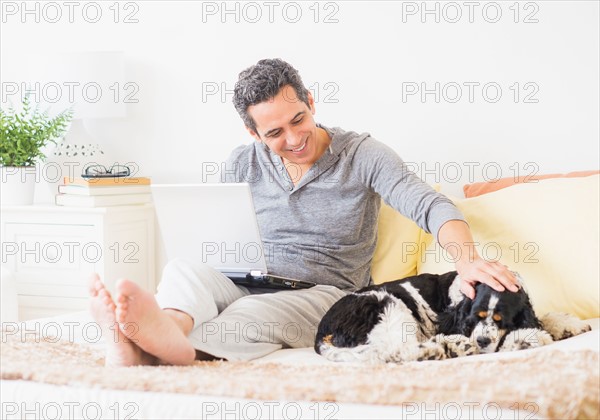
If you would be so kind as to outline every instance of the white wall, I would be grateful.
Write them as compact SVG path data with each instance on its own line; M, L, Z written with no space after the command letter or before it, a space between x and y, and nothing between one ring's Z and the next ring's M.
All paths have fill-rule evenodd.
M446 191L459 196L462 183L515 174L562 172L599 168L599 3L594 1L478 2L384 2L193 2L140 1L120 3L117 18L113 2L42 3L2 1L1 68L4 101L7 83L18 82L23 73L21 53L40 51L124 51L126 80L140 87L124 118L86 121L88 129L113 161L139 163L140 173L152 176L155 182L201 181L201 161L223 161L234 146L251 141L231 104L231 93L203 96L203 88L232 89L239 71L264 57L282 57L298 68L307 86L317 91L317 121L355 131L367 131L397 151L404 159L432 172L417 171L430 183L441 182ZM402 95L423 82L430 89L440 82L440 102L436 104L434 95ZM439 24L434 14L420 15L424 7L439 11ZM496 95L493 85L502 88L502 96L495 104L490 101ZM467 84L479 83L470 102ZM462 86L462 98L455 103L456 86ZM515 104L515 83L519 83L519 98ZM502 13L497 23L492 23L499 9ZM487 100L481 86L488 84ZM252 24L259 9L263 16ZM458 10L463 16L452 24ZM95 24L97 8L103 12ZM303 14L295 24L297 9ZM235 12L223 15L224 7ZM34 12L24 14L23 5Z

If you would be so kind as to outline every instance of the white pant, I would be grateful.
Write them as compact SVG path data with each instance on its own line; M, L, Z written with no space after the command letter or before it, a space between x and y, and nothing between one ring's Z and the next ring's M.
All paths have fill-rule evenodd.
M231 360L249 360L263 356L282 348L313 347L318 323L329 308L347 293L333 286L321 285L308 289L278 291L271 293L256 294L256 290L236 285L223 274L207 265L180 259L176 259L168 263L164 270L163 275L156 297L160 307L180 310L190 315L194 321L194 326L188 337L194 348L220 358Z

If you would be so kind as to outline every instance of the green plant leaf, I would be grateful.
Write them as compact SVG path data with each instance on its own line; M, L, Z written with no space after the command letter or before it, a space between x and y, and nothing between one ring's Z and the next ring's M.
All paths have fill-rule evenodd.
M6 111L0 109L0 166L29 166L46 157L40 150L49 143L54 143L63 137L67 127L72 118L74 113L72 108L66 109L53 118L49 117L47 111L39 112L39 105L32 109L28 93L23 98L23 109L19 114L11 107Z

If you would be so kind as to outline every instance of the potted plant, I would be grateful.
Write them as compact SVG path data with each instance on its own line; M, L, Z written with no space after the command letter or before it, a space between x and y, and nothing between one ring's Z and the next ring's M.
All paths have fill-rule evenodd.
M32 204L35 185L37 179L36 172L36 163L46 158L42 149L50 143L54 143L64 135L73 116L73 109L65 110L53 118L48 115L47 111L39 112L39 106L32 107L28 93L23 98L21 113L11 107L6 111L0 109L0 160L1 182L0 181L2 205L25 205Z

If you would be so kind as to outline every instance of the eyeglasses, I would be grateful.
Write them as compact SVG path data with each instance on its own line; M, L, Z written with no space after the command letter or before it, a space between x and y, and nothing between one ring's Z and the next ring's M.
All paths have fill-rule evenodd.
M116 164L107 169L104 165L96 164L85 167L81 177L88 178L98 178L121 177L125 177L130 175L131 171L128 166L120 165Z

